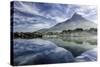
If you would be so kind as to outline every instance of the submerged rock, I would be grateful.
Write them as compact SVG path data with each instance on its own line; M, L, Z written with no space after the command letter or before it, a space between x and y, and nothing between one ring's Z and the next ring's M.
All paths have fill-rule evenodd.
M19 39L20 40L14 40L14 59L13 57L14 61L14 65L26 65L41 64L47 64L56 63L60 63L73 62L74 58L72 54L72 53L65 49L57 46L57 45L49 41L38 39L27 40L23 40Z

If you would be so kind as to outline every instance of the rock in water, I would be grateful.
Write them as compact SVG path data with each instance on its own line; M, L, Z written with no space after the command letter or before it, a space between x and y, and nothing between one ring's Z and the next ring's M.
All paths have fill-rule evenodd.
M14 59L13 57L14 61L14 65L26 65L41 64L47 64L56 63L60 63L73 62L74 58L72 54L72 53L67 50L66 50L63 48L59 47L55 44L49 41L39 39L25 40L20 39L18 40L14 40Z
M95 49L89 50L81 54L80 56L76 57L75 61L77 62L81 62L85 61L83 62L90 61L97 61L97 48L93 48Z

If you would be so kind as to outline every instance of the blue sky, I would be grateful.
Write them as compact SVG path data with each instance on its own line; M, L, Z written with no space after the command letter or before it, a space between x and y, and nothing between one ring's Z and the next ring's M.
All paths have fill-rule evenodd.
M14 16L13 14L14 20L14 31L17 32L29 32L36 31L41 29L50 28L55 25L71 18L74 14L75 13L79 14L80 15L86 19L95 23L97 23L97 10L96 6L92 6L80 5L64 4L60 4L48 3L41 3L29 2L15 1L14 4Z

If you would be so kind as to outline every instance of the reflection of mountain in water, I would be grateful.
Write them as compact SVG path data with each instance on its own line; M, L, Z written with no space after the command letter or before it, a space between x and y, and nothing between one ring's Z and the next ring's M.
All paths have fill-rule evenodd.
M63 39L55 38L49 38L47 39L46 37L46 40L48 40L54 43L59 46L64 48L70 51L73 55L74 57L75 55L75 57L79 55L85 51L92 49L96 47L96 44L92 44L88 42L90 41L86 39L88 38L82 38L85 39L81 41L81 38L77 38L77 40L72 39L71 41L71 39L67 40L69 38L65 39L67 38ZM91 39L90 42L94 41L94 39ZM75 39L76 39L76 38L75 37ZM96 41L95 40L95 42L96 42ZM80 44L80 42L81 42L81 43Z
M54 42L50 40L49 41L41 39L27 39L29 40L25 39L15 39L14 42L14 65L24 65L39 64L44 64L59 63L63 63L74 62L74 55L76 53L80 53L76 55L79 55L84 52L90 49L91 48L92 50L92 48L87 46L88 47L84 46L86 47L79 45L81 46L75 45L68 45L63 43L59 41L58 42L56 41ZM92 60L92 58L91 57L87 57L90 58ZM78 60L76 59L75 59L76 62ZM94 59L93 59L94 62L96 60ZM75 53L72 52L74 51ZM83 60L85 61L84 58ZM95 54L94 52L93 54Z

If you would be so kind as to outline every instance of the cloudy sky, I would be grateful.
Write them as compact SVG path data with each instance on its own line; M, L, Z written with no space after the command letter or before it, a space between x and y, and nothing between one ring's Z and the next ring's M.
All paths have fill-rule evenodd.
M14 1L14 6L11 8L14 9L14 13L12 17L15 19L13 19L14 23L14 32L29 32L36 31L41 29L50 28L57 24L69 19L76 13L80 15L84 18L95 23L97 23L97 10L96 6L80 5L65 4L61 4L47 3L42 3L30 2Z

